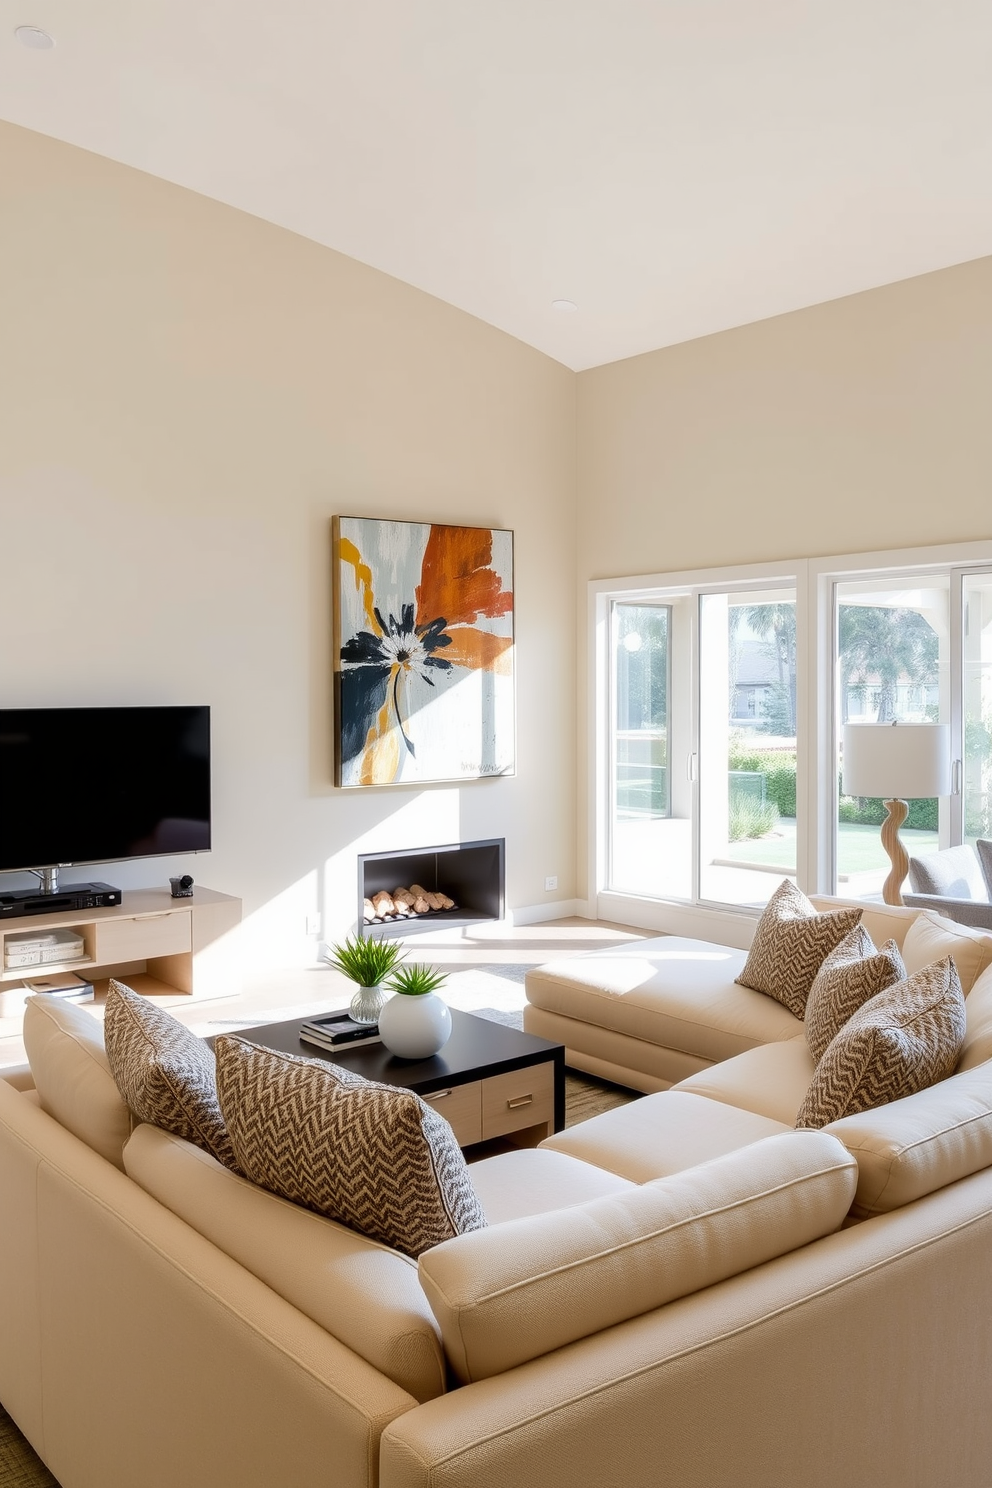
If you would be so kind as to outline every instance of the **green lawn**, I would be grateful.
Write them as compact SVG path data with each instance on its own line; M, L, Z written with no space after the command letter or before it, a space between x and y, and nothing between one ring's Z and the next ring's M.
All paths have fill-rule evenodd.
M848 823L838 823L838 872L844 876L888 867L889 860L881 844L880 827ZM726 859L736 862L795 869L796 859L796 820L782 818L774 832L763 838L740 841L729 846ZM911 857L938 849L938 837L936 832L903 829L899 835Z

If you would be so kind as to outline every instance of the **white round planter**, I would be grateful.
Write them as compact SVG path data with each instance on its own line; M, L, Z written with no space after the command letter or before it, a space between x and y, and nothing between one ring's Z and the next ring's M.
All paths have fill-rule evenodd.
M447 1004L434 993L415 995L395 993L378 1014L379 1031L386 1048L396 1056L409 1059L426 1058L438 1052L451 1035L451 1015Z

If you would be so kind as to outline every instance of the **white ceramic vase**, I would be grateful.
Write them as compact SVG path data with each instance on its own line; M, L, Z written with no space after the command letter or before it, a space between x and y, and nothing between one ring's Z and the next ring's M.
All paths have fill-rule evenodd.
M410 1059L426 1058L438 1052L451 1035L451 1015L447 1004L434 993L412 994L395 993L386 1003L378 1016L379 1030L384 1044L389 1051L398 1057Z
M377 1023L382 1009L392 994L380 984L367 987L359 986L349 1005L349 1015L355 1023L371 1025Z

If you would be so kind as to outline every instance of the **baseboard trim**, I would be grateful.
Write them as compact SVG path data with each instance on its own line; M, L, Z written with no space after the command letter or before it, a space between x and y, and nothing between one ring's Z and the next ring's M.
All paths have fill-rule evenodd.
M588 901L576 899L554 901L546 904L517 907L506 911L505 920L513 927L543 923L563 918L579 917L584 918L593 918Z

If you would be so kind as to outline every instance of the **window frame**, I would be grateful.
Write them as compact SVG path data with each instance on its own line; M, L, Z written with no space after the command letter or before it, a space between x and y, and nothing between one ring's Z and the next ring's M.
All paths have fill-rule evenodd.
M697 854L698 779L693 792L692 902L641 898L609 888L611 813L611 709L613 705L610 645L610 617L613 602L671 603L673 599L692 597L689 699L693 748L698 754L699 696L698 594L790 584L796 591L797 643L797 882L806 893L834 893L837 807L834 756L837 699L835 678L836 584L850 581L947 570L951 577L951 605L960 613L963 576L992 566L992 540L974 541L633 576L625 579L591 580L588 586L590 707L588 721L589 908L593 915L671 933L718 933L730 944L747 945L757 911L700 900ZM962 758L961 646L959 626L951 626L951 758ZM951 819L961 835L963 807L961 796L954 796ZM677 701L670 695L670 728ZM670 771L680 767L669 755Z

